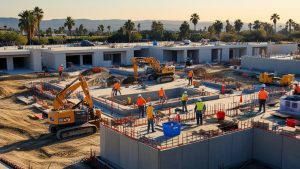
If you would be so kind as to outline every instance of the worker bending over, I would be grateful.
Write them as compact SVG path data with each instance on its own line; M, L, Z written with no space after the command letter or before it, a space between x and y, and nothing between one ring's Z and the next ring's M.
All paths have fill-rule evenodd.
M162 86L158 93L159 97L159 99L160 103L164 103L167 99L165 92L163 88Z
M62 80L63 78L64 65L62 63L58 68L59 75L59 79Z
M203 114L205 113L206 107L205 103L203 102L201 98L199 98L196 103L195 105L194 112L195 110L197 125L201 124L200 125L204 124L203 123Z
M261 112L263 106L263 113L265 113L266 101L268 97L268 92L266 91L265 90L266 85L264 83L261 88L261 89L258 94L259 104L259 112Z
M183 93L181 98L182 106L182 111L184 112L188 112L187 107L188 96L187 91L183 91L185 92Z
M300 95L300 87L298 83L293 84L295 85L294 89L294 93L292 94L296 95Z
M193 71L191 69L188 73L188 81L189 81L188 85L192 85L193 79Z
M138 96L137 102L136 100L137 107L138 105L139 114L139 118L142 118L140 117L144 118L144 110L145 112L144 108L145 110L146 101L142 96L140 93Z
M152 103L149 103L149 104L146 109L147 118L148 124L147 129L147 133L149 133L150 127L151 126L152 133L153 132L155 132L154 127L154 119L155 115L153 105L152 107Z
M120 92L121 88L121 85L119 80L118 82L117 82L113 85L113 89L112 92L113 90L113 95L116 96L117 96L118 91L119 92L121 96L121 90Z

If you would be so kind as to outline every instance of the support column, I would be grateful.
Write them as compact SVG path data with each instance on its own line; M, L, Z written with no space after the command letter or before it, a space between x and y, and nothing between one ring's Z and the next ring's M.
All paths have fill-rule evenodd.
M183 62L185 62L186 61L188 56L187 55L188 51L187 53L187 50L184 50L183 53Z
M80 55L80 66L83 66L83 55Z
M14 68L13 57L8 57L7 59L6 57L7 66L7 70L14 70Z

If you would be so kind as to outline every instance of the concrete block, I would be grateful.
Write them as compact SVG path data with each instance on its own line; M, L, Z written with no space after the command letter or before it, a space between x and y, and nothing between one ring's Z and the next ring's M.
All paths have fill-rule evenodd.
M248 129L246 130L233 133L232 134L232 151L231 166L234 167L238 166L242 164L247 161L252 159L252 155L253 135L253 129Z
M159 152L159 168L162 169L179 169L183 168L182 165L182 149L181 147L177 147L175 148L174 148L162 151Z
M115 131L111 130L113 129L106 128L106 137L105 141L106 145L105 152L106 156L105 158L107 159L115 165L121 166L120 165L120 134Z
M255 128L254 130L253 143L253 158L256 160L260 161L269 165L273 168L281 168L282 164L282 143L283 139L281 135L278 135L269 131L264 130Z
M135 140L131 139L124 135L120 135L120 165L122 168L129 169L138 169L139 152L138 149L139 143Z
M231 166L232 153L233 139L232 135L230 134L228 135L220 136L209 140L209 169L218 169L221 167L227 168Z
M191 144L187 144L189 145L182 146L182 168L187 169L195 169L199 168L204 169L208 169L209 167L209 155L208 157L209 151L209 141L207 140L199 142L198 142Z
M299 169L300 167L300 163L299 158L300 160L300 155L299 150L300 152L300 141L297 139L287 137L283 136L283 140L282 157L282 169Z
M159 157L158 150L157 150L142 143L138 143L139 145L139 150L138 148L139 153L138 168L141 169L158 169L159 167Z

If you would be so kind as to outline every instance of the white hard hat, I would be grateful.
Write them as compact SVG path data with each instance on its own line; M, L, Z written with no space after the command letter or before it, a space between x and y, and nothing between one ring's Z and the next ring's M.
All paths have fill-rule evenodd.
M163 86L161 86L161 89L163 89Z
M150 106L154 105L150 102L147 104Z
M187 91L184 91L185 94L187 94Z
M298 85L298 82L296 81L292 84L297 85Z
M263 84L262 83L261 88L265 88L266 86L267 85Z
M62 63L61 66L64 66Z
M202 99L200 98L196 99L200 102L202 102Z
M140 94L138 94L138 97L142 97L142 95Z

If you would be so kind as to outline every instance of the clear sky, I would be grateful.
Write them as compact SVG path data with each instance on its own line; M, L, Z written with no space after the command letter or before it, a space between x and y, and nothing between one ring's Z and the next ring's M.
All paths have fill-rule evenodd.
M41 7L45 13L44 19L57 19L66 18L66 16L70 16L76 19L125 19L142 20L146 19L157 20L187 20L191 14L195 12L199 14L202 21L212 21L217 19L224 20L228 19L233 20L239 18L246 22L251 22L257 19L264 21L268 21L271 14L276 12L280 15L281 19L279 22L285 23L287 19L292 18L295 22L300 22L300 0L0 0L0 17L16 17L19 12L26 9L31 9L35 6Z

